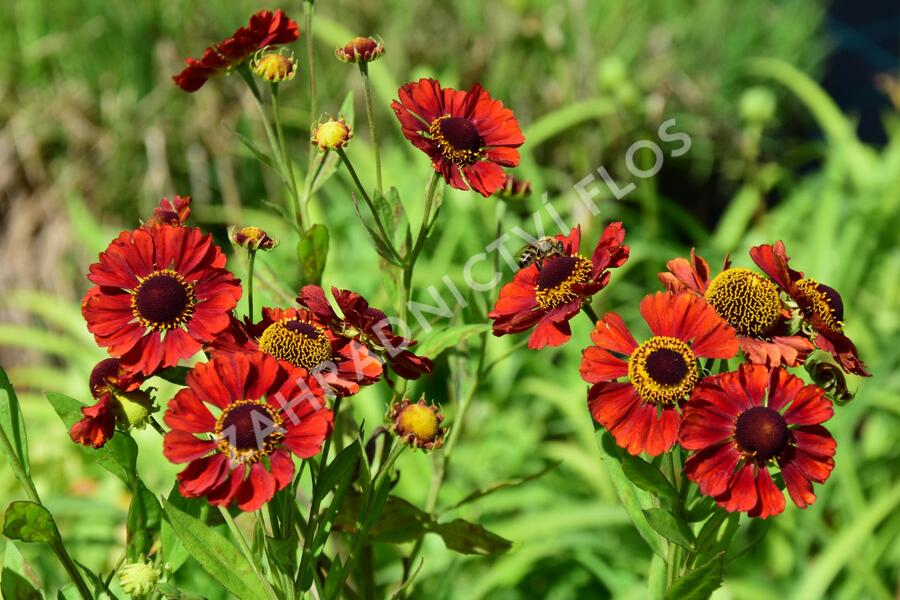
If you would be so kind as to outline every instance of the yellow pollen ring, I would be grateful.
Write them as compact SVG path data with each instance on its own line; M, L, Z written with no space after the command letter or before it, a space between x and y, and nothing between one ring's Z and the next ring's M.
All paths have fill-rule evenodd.
M481 156L480 151L475 151L467 149L460 149L455 147L446 139L441 128L441 122L451 117L451 115L445 115L435 119L429 126L429 133L433 141L438 145L444 158L458 165L469 165L479 160Z
M312 372L320 365L332 357L331 343L326 334L324 327L314 323L289 318L285 318L268 326L260 337L259 342L260 350L270 355ZM289 323L301 324L307 331L293 330L288 327Z
M803 293L808 304L807 310L819 318L831 332L842 333L843 329L843 323L838 317L827 295L820 290L819 283L812 279L802 279L797 281L795 285Z
M552 257L544 261L542 269L552 268L553 261L568 258L576 259L569 274L559 283L551 287L542 288L539 284L535 286L535 297L538 304L542 309L549 309L569 303L579 298L579 294L572 290L572 286L576 284L584 285L589 282L593 268L592 262L586 257L579 255L574 255L570 257Z
M230 404L217 419L214 430L214 438L217 444L217 450L228 456L232 463L249 464L258 462L262 457L272 454L282 442L285 436L282 417L269 405L263 400L239 400ZM234 410L243 406L248 406L260 409L265 415L258 420L255 430L253 421L243 424L251 427L250 432L240 432L231 427L226 425L227 418ZM253 446L241 448L232 443L249 434L253 436ZM256 439L257 433L266 435L261 441ZM261 446L256 443L261 442Z
M777 288L771 281L748 269L740 268L732 268L721 272L711 281L704 297L719 316L735 329L740 335L755 336L763 336L769 333L781 315L781 299Z
M696 356L686 343L676 338L661 336L655 336L642 344L635 350L629 358L628 367L628 375L631 383L638 395L646 402L658 405L673 405L691 392L699 379L699 375ZM678 367L683 371L678 381L670 384L657 381L648 370L648 360L656 351L666 351L677 354L684 363Z
M174 329L185 325L192 315L194 307L197 303L193 284L187 281L183 276L173 269L155 270L145 277L138 277L138 285L131 292L130 306L134 316L142 327L158 331L165 331ZM156 321L146 318L138 308L138 296L144 284L158 277L167 277L176 280L183 288L186 299L186 305L175 318L164 321Z

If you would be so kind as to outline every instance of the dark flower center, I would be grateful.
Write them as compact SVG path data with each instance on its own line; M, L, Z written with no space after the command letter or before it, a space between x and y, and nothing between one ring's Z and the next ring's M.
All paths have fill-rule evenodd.
M260 350L275 357L312 372L324 362L332 357L331 343L325 332L324 327L313 323L293 318L288 318L276 322L267 327L260 337L259 342Z
M574 285L584 285L590 281L592 270L592 264L590 260L580 255L572 256L554 256L543 260L537 278L535 288L535 297L539 306L545 310L571 302L579 298L579 294L572 289Z
M285 437L281 418L269 405L262 401L240 400L229 405L216 422L215 432L218 449L229 456L233 461L242 463L257 462L262 456L271 454Z
M639 396L646 402L659 405L669 405L677 403L692 391L699 378L696 357L688 344L679 339L665 336L655 336L638 347L628 359L628 374L630 382Z
M779 455L786 446L788 439L788 428L784 417L777 411L767 407L759 406L748 409L740 415L736 423L735 438L742 451L751 455L761 461L766 461Z
M830 330L837 333L842 333L844 312L844 306L841 296L834 288L810 279L801 279L795 283L804 297L798 303L809 315L817 317Z
M173 329L185 323L192 313L195 302L193 287L178 273L170 269L154 271L141 281L135 291L131 302L133 313L144 326L157 330Z
M739 334L747 336L763 336L769 333L777 322L781 312L781 301L777 288L772 282L756 273L744 268L732 268L722 272L711 281L704 297L719 316L735 329Z
M429 127L429 133L441 151L443 157L459 165L466 165L475 162L480 156L483 141L474 123L467 118L445 115L434 120Z
M537 288L544 290L558 287L562 283L571 275L576 266L578 261L578 257L572 256L560 256L553 257L543 262L537 280Z
M96 396L102 393L110 384L110 380L114 381L117 379L119 370L119 358L108 358L99 362L93 369L89 378L89 385L92 395Z
M656 382L665 385L674 385L683 380L689 369L684 357L680 352L667 348L660 348L649 353L646 359L645 366L648 375Z

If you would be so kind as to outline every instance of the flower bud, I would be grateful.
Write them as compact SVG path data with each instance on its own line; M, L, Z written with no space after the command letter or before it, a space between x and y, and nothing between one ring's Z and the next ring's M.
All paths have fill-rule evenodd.
M739 112L742 118L748 123L758 125L764 125L770 122L775 116L776 104L776 100L773 93L767 88L761 87L755 87L747 90L743 93L739 100Z
M114 410L117 424L121 430L129 430L133 428L142 429L149 421L150 415L157 410L152 397L147 392L140 390L129 392L121 392L113 389L112 394L115 400Z
M384 45L382 40L369 37L356 37L344 46L336 49L335 52L336 57L343 62L350 63L365 63L372 62L380 58L384 53Z
M414 448L421 448L425 450L431 450L439 448L444 444L445 428L441 427L444 416L437 405L427 404L423 396L418 402L414 403L406 399L392 405L390 415L393 422L391 429L398 436Z
M257 52L254 56L251 63L251 68L256 75L269 82L276 83L293 79L296 74L297 68L297 63L292 52L288 49L282 48L275 52L271 52L267 49L263 49Z
M352 126L348 125L342 117L337 118L339 119L330 118L326 121L319 124L313 132L311 139L311 143L318 146L320 150L333 150L345 147L352 137Z
M116 574L123 591L133 597L147 596L155 589L156 584L160 577L160 572L154 565L144 562L125 564L119 568Z
M233 227L229 229L229 237L233 245L255 251L257 250L270 251L278 245L278 240L271 237L265 231L258 227L252 226L249 226L238 229Z

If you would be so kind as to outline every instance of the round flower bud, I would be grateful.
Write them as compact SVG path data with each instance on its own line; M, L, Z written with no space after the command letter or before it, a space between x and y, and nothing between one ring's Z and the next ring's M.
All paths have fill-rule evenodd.
M333 150L345 147L352 137L352 126L348 125L341 116L337 119L331 118L324 122L320 122L313 132L311 139L311 143L318 146L320 150Z
M238 229L234 227L229 229L229 237L233 245L255 251L257 250L270 251L278 245L278 240L271 237L265 231L258 227L252 226L249 226Z
M444 416L437 405L427 404L423 396L418 402L414 403L406 399L392 405L390 415L393 422L391 430L412 447L427 450L439 449L443 444L446 429L441 426Z
M285 48L283 48L276 52L269 52L268 49L263 49L257 52L251 62L251 69L260 77L269 82L276 83L293 79L297 70L297 63L291 51Z
M755 87L747 90L743 93L739 100L739 112L742 118L748 123L760 125L764 125L771 121L775 116L776 104L776 100L773 94L768 88L760 87Z
M380 58L384 53L384 45L382 40L369 37L356 37L344 46L336 49L335 54L338 59L344 62L351 63L365 63L372 62Z
M125 564L117 570L117 577L121 586L123 591L133 597L139 597L146 596L153 592L160 576L160 572L154 565L143 562Z
M158 409L154 405L154 400L147 392L140 390L129 392L123 392L113 389L112 394L116 402L114 409L117 424L121 430L129 430L133 428L141 429L147 424L152 413Z

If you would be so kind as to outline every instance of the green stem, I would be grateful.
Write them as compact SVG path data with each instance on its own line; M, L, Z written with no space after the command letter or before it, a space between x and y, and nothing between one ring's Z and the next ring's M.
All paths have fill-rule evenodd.
M590 302L585 302L582 306L582 310L591 320L592 324L596 324L599 320L599 319L595 312L589 303Z
M264 591L268 597L274 600L278 600L278 596L275 593L266 577L261 573L254 558L251 550L241 531L237 526L227 508L223 506L218 506L219 510L227 524L241 552L253 569L262 586Z
M279 87L278 83L272 83L272 91L271 98L276 137L284 171L284 176L288 183L288 186L291 191L294 207L295 217L298 227L303 228L303 223L307 221L304 212L305 208L300 201L299 193L293 167L293 162L288 154L284 135L280 109L279 94Z
M80 595L86 600L90 600L94 597L90 589L82 577L78 567L68 553L57 530L54 540L49 544L59 559L68 575L72 580L78 590Z
M310 85L310 128L314 124L318 115L317 110L317 84L315 72L313 29L314 0L305 0L305 29L308 69L308 74Z
M360 193L368 207L373 217L379 233L382 237L383 243L394 252L395 257L399 258L393 247L392 238L388 235L386 230L370 197L366 191L348 157L342 148L337 148L336 150L344 165L348 171L356 187Z
M166 432L164 428L160 424L153 416L150 416L148 420L155 431L156 430L161 436L165 436Z
M376 129L373 98L370 81L368 73L368 62L359 62L358 64L363 83L365 100L371 140L374 156L376 175L376 190L380 196L383 192L382 181L382 174L380 154Z
M422 222L415 242L410 252L406 258L403 276L404 304L404 310L411 297L411 286L414 267L417 259L424 245L430 227L429 222L439 179L441 178L441 174L435 170L426 193L425 204Z
M254 277L254 269L256 253L256 250L248 249L249 258L248 273L248 315L251 322L253 322L254 316L254 291L253 287Z
M37 504L41 504L40 498L32 480L26 471L4 430L0 427L0 443L9 458L15 476L25 490L27 496L29 500Z

